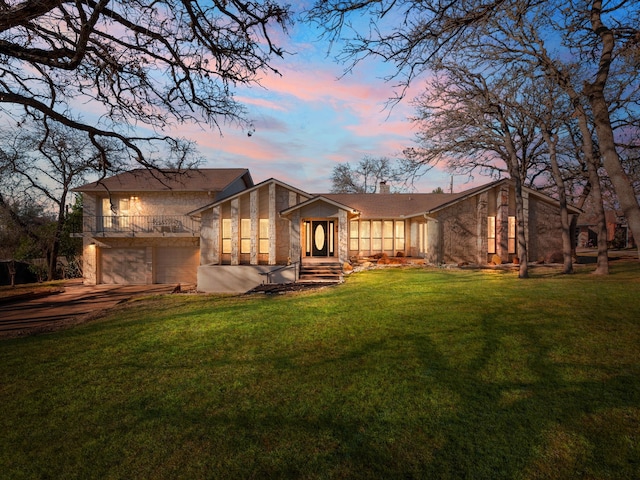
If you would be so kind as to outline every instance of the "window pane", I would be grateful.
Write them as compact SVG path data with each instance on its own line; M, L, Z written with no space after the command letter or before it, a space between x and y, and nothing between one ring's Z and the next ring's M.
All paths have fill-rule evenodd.
M488 247L488 253L496 253L496 235L495 222L496 218L492 216L493 217L488 217L487 227Z
M269 240L267 239L260 239L259 244L259 253L262 254L268 254L269 252Z
M241 219L241 237L248 238L250 237L251 227L251 220L249 219Z
M231 253L231 240L229 239L223 239L222 244L222 253L227 254Z
M393 226L394 222L392 221L384 221L384 237L387 238L393 238L394 233Z
M368 221L361 221L360 224L361 235L361 239L368 239L371 237L370 230L370 222Z
M269 237L269 220L267 219L260 219L259 222L259 228L260 232L259 234L260 238L265 239Z
M511 215L508 219L508 253L516 253L516 217Z
M251 243L250 239L241 239L241 243L240 246L241 248L240 253L245 254L250 253Z
M223 219L222 222L222 234L223 238L229 238L230 240L231 234L231 220L229 219Z
M357 239L358 237L358 230L359 222L357 221L351 221L350 224L350 238L353 239Z
M405 231L405 225L403 221L397 221L395 224L396 250L401 251L405 250L405 243L404 239Z

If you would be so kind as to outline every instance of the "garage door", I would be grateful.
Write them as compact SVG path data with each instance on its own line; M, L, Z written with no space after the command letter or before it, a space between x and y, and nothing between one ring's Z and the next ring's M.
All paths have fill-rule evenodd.
M101 250L101 283L108 284L146 284L146 279L145 248L105 248Z
M191 283L195 284L197 280L197 271L199 264L199 247L158 247L156 250L155 267L155 283Z

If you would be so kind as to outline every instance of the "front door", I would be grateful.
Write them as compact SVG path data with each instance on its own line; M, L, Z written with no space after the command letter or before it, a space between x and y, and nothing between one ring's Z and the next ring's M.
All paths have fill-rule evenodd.
M327 226L328 222L324 221L312 221L312 256L328 256L328 230Z
M304 222L306 242L306 247L305 252L307 257L330 257L334 255L334 231L335 223L331 220L313 220Z

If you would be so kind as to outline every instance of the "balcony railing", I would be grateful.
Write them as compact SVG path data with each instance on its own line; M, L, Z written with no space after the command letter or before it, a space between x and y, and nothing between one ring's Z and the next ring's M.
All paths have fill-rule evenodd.
M195 236L200 234L200 221L188 216L182 215L152 215L148 216L98 216L90 218L84 217L84 229L80 228L74 228L74 233L90 233L94 235L106 236L113 235L130 235L159 236L174 235Z

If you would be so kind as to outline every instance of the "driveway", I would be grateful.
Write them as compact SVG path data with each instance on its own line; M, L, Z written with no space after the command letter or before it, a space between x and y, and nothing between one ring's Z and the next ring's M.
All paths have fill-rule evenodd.
M95 286L83 285L81 279L67 282L63 292L40 297L19 299L0 305L0 337L14 337L57 330L66 326L82 322L136 296L171 293L175 286L174 284L134 285L99 285Z

